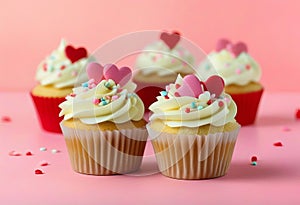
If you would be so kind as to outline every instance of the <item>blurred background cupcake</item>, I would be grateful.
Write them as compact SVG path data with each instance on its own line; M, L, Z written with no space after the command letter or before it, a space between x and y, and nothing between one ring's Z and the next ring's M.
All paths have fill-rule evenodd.
M42 128L47 131L61 133L61 130L59 124L62 119L58 116L60 111L58 105L65 100L65 97L72 92L73 85L87 81L87 75L82 70L86 65L89 60L87 51L84 47L75 48L71 45L68 45L65 40L61 40L59 47L43 60L38 66L36 77L38 84L32 89L30 93L36 109Z
M263 87L260 83L261 73L260 65L249 55L247 46L244 42L232 43L226 39L221 39L217 42L215 50L208 54L207 59L200 63L199 72L208 75L213 74L215 70L221 76L222 76L225 82L225 92L231 95L231 96L236 103L238 108L236 119L241 125L249 125L254 123L263 91Z
M131 81L132 73L128 67L117 68L115 65L109 64L103 67L97 63L90 63L87 67L87 72L90 80L80 86L73 89L73 93L66 97L66 101L60 104L61 111L60 116L64 115L64 119L61 123L61 127L64 135L72 167L77 172L85 174L98 175L108 175L129 173L138 170L141 164L148 135L145 126L147 122L143 119L144 113L144 106L142 101L134 92L136 85Z
M150 121L147 128L154 150L160 172L165 176L178 179L205 179L219 177L225 175L230 164L240 126L235 120L236 110L236 105L229 95L224 93L224 83L221 77L217 76L212 76L205 82L200 81L195 75L191 74L183 78L179 75L175 83L167 86L166 90L162 91L156 102L152 104L149 109L154 113L150 117Z
M163 90L166 85L174 81L179 73L183 76L194 72L193 67L194 58L190 52L186 49L180 45L180 41L181 37L178 32L168 33L163 31L160 35L158 40L150 44L144 48L138 56L136 60L135 67L135 74L133 80L137 85L137 94L140 96L144 103L146 108L157 99L155 98L159 93L159 91Z

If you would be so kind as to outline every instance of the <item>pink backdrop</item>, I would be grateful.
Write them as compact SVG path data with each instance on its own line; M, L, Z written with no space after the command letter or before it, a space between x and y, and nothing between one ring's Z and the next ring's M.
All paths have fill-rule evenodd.
M186 0L175 3L170 0L130 1L84 0L86 1L62 0L41 1L37 0L20 1L16 0L0 0L0 72L0 91L23 91L28 90L35 84L34 79L37 64L58 45L62 36L75 45L83 45L91 52L104 43L115 37L125 33L143 30L157 30L164 29L171 30L175 29L180 31L182 35L196 43L208 52L213 48L216 40L220 37L228 37L235 41L240 40L247 42L251 54L261 65L263 69L262 82L268 91L300 91L299 80L299 58L298 47L300 43L300 30L299 26L300 16L300 2L296 0L292 1L261 0L256 3L252 1L230 0L223 4L218 1L198 1Z

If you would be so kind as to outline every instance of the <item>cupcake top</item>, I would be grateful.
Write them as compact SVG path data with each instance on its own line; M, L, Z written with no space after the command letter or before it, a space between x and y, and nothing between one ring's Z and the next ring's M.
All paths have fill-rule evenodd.
M50 85L56 88L61 88L74 87L74 83L79 83L87 81L88 79L85 73L80 71L82 70L89 60L87 50L84 47L76 48L70 45L67 45L66 41L62 39L57 49L55 50L40 63L38 67L36 75L36 79L40 84L45 86Z
M224 94L224 82L222 78L218 76L211 76L204 82L200 81L195 75L191 74L182 78L179 74L175 83L166 86L166 90L161 92L161 96L157 96L157 101L148 108L154 113L150 117L150 121L157 120L161 120L166 125L170 127L191 127L193 128L206 125L222 126L229 122L235 122L235 117L237 110L236 106L230 95Z
M242 86L248 84L252 82L259 82L261 75L261 71L260 67L257 63L248 53L247 45L243 42L239 42L235 44L231 43L228 39L220 39L217 43L215 50L208 55L207 59L200 64L200 73L208 73L212 74L215 69L219 75L224 79L226 85L234 84Z
M171 34L164 32L162 32L160 36L160 40L157 41L145 47L142 52L137 58L135 67L140 70L143 75L157 74L158 76L162 76L174 75L174 73L179 73L184 74L193 73L193 69L192 67L193 61L193 57L190 52L182 47L179 43L180 39L180 35L178 32L174 32Z
M134 92L136 85L131 81L132 73L129 67L118 68L112 64L105 65L104 67L97 63L93 62L87 66L87 73L89 77L89 81L82 84L82 86L74 88L72 93L66 97L66 101L58 105L61 109L59 116L64 116L64 120L75 118L79 119L82 123L89 124L95 124L107 121L110 121L116 123L122 123L130 121L130 120L137 121L142 119L144 114L144 106L141 100Z

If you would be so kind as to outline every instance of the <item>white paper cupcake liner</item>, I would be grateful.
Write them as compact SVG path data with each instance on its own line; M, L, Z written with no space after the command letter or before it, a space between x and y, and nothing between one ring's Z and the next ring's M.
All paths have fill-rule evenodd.
M85 174L100 175L125 174L138 170L141 164L148 134L146 129L139 128L135 129L118 130L110 131L100 131L84 130L66 127L61 122L61 126L68 150L72 168L77 172Z
M219 177L225 175L228 169L232 156L239 129L229 132L223 132L205 135L195 135L171 134L162 132L160 133L154 130L148 125L147 126L148 132L154 149L159 169L162 174L169 177L179 179L205 179Z

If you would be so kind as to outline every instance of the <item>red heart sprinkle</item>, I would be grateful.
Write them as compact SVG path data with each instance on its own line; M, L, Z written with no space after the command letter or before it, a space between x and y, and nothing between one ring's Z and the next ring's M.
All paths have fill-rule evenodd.
M219 39L217 42L215 50L218 52L219 52L224 49L226 49L227 45L231 43L228 39Z
M300 119L300 109L297 109L295 115L296 119Z
M237 57L243 52L247 52L247 46L246 44L242 42L239 42L235 44L228 44L227 46L227 50L229 51L233 54L234 54L235 57Z
M257 160L257 156L252 156L251 158L251 162L257 162L258 158Z
M4 116L1 118L2 122L11 122L11 118L7 116Z
M26 156L32 156L33 155L32 152L28 151L27 153L26 151Z
M14 151L10 151L9 154L9 156L21 156L21 153Z
M87 50L84 48L83 47L75 48L71 45L67 45L65 49L65 53L69 60L73 63L83 58L86 58L87 56Z
M40 175L45 173L41 170L39 169L36 169L35 172L36 175Z
M282 147L284 145L280 142L276 142L272 145L279 147Z
M170 34L166 32L162 32L160 36L160 39L171 49L172 49L176 46L180 39L180 33L178 32L174 32L171 34Z
M40 166L48 166L50 164L48 162L44 161L43 160L40 164Z

